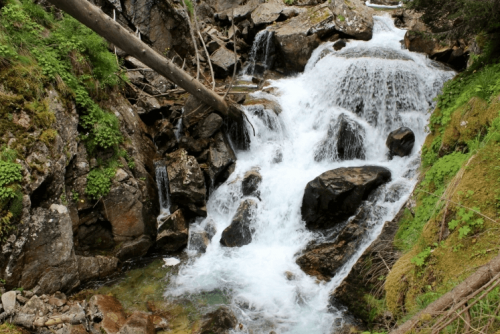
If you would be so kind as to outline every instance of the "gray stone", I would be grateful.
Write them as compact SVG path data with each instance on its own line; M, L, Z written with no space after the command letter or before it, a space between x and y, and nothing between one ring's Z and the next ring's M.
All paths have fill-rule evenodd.
M395 130L390 133L387 138L386 145L389 149L389 154L391 158L396 155L402 157L410 155L414 145L415 141L415 136L412 130L406 127L402 127Z
M259 186L262 181L262 177L258 170L253 169L247 172L246 172L243 178L242 185L242 192L244 196L259 195L258 191L257 190Z
M37 315L37 316L41 316L46 315L48 311L45 304L39 297L35 295L22 307L21 312L21 313Z
M268 24L275 22L279 17L286 5L282 2L269 2L260 4L252 13L251 18L255 25L259 25Z
M131 241L124 242L120 248L115 255L119 260L124 261L131 258L138 257L145 255L149 249L152 245L152 242L149 236L143 235L136 239Z
M14 312L14 311L16 307L16 292L14 291L10 291L3 294L2 293L1 299L3 307L5 311L10 313Z
M210 242L210 239L208 238L208 234L206 231L202 230L198 230L194 231L191 231L189 238L189 245L188 249L191 250L196 251L200 253L205 253L208 246Z

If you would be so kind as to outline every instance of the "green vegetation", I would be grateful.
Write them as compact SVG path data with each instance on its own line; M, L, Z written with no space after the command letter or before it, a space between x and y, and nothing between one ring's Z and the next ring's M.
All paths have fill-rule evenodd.
M294 1L295 0L283 0L284 3L288 5L293 5Z
M121 154L119 148L123 141L118 118L113 114L102 109L101 105L125 78L121 76L117 59L107 48L107 43L99 36L69 16L63 14L61 19L56 19L52 11L48 12L30 0L7 0L1 9L0 22L0 81L8 93L0 92L0 133L13 133L14 139L8 146L23 152L39 141L51 147L58 135L55 125L56 117L50 107L46 91L55 87L59 93L63 104L75 101L79 115L79 125L83 131L79 138L85 143L89 154L98 157L100 151L115 151L112 160L101 162L97 168L90 173L86 192L92 199L98 199L107 194L116 168L117 157L124 157L130 169L135 167L135 162L127 155ZM14 199L15 187L4 182L0 187L0 197ZM44 173L44 165L34 161L29 167L41 173ZM9 162L2 162L1 169L6 171L13 168ZM0 138L0 144L6 144L5 139ZM38 137L31 135L37 129ZM193 5L187 0L188 7Z
M24 332L19 328L18 327L6 322L0 325L0 334L23 334Z
M13 161L17 155L16 151L3 147L0 150L0 242L3 242L7 236L9 232L13 230L16 219L21 215L22 209L22 195L19 183L22 179L21 169L22 170L21 165Z
M345 21L345 17L341 15L338 15L338 19L342 22Z

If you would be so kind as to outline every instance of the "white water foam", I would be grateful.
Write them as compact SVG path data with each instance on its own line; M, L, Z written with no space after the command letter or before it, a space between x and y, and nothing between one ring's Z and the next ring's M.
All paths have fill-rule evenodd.
M424 56L401 49L400 42L405 32L396 28L389 17L375 17L375 31L372 41L350 41L342 51L334 51L331 43L325 43L315 50L303 74L296 77L279 80L272 83L282 94L277 98L260 91L254 94L277 100L283 109L279 116L269 109L259 113L250 107L246 111L256 131L248 151L237 152L237 167L231 178L212 193L207 205L208 218L199 224L201 228L212 219L218 229L204 255L192 257L172 280L174 285L166 292L166 296L180 296L218 289L226 291L231 299L231 305L247 333L296 333L300 334L331 333L337 323L342 321L342 313L329 304L330 295L346 276L360 255L379 234L384 222L392 219L408 197L416 182L416 170L419 164L419 151L426 135L425 130L433 98L442 86L455 73L437 68ZM330 282L320 282L304 273L295 262L301 250L318 235L307 230L299 212L306 184L323 172L340 167L374 165L387 167L392 173L392 180L377 191L367 222L369 232L354 256L339 270ZM233 248L222 247L219 242L222 232L230 223L242 198L241 187L241 176L253 167L259 167L263 180L260 186L260 200L251 224L255 231L250 245ZM342 113L363 127L365 160L334 161L326 159L318 162L314 159L315 149L325 138L331 122L335 122ZM409 126L415 133L416 139L414 149L409 157L388 159L385 143L388 133L401 126Z

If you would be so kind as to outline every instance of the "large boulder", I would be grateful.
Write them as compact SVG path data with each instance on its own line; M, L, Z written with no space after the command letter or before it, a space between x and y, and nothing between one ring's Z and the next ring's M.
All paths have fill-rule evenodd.
M415 140L415 136L412 130L406 127L402 127L395 130L390 133L387 138L386 145L389 149L389 154L391 159L395 155L402 157L406 156L410 154L413 148Z
M208 246L210 244L210 240L208 236L208 233L204 230L198 229L200 230L191 230L190 232L188 249L191 250L201 253L205 253Z
M356 39L365 40L369 40L372 38L373 30L373 17L374 11L359 0L333 0L329 3L334 16L336 29Z
M334 242L329 242L318 245L311 245L305 250L303 255L298 258L296 262L304 272L311 276L315 276L319 279L328 281L330 278L334 277L337 270L349 260L349 259L356 251L366 230L364 223L365 212L362 208L358 213L342 230Z
M170 195L172 202L198 215L206 215L206 191L203 173L194 156L189 156L185 149L180 149L166 156Z
M301 209L302 217L306 223L307 228L313 230L333 227L347 219L354 214L361 204L369 195L372 191L382 184L390 180L391 176L391 172L386 168L377 166L363 166L361 167L344 167L328 171L322 174L307 184L304 195Z
M126 321L126 315L122 306L116 298L106 295L95 295L89 300L88 316L92 322L96 323L98 328L95 328L100 332L105 332L111 334L118 333Z
M216 186L220 183L224 182L229 176L227 173L223 173L236 161L236 156L234 152L226 138L222 132L218 132L214 137L214 141L210 145L208 155L208 169L207 173L212 186Z
M297 72L303 71L313 51L320 43L322 37L332 34L336 28L333 19L332 12L325 3L314 10L304 12L286 21L278 23L268 28L269 32L274 32L274 38L278 56L277 63L288 71Z
M341 114L336 122L331 122L328 129L327 135L320 144L315 153L315 160L318 161L327 160L334 161L341 160L364 159L365 155L363 139L365 131L360 125L343 114Z
M247 199L242 202L238 208L236 213L232 220L231 224L223 231L220 242L223 246L230 247L240 247L249 244L252 240L252 231L250 227L252 216L253 211L257 209L257 203L253 200Z
M118 258L109 256L101 256L91 257L77 256L79 277L82 282L88 281L94 279L103 278L111 274L117 270L118 266Z
M205 316L201 325L200 334L225 334L235 329L238 324L238 321L233 312L229 308L225 306L221 306L219 309L206 315Z
M187 223L181 210L177 210L159 223L161 224L158 229L157 242L157 247L169 251L176 251L187 245L189 232Z

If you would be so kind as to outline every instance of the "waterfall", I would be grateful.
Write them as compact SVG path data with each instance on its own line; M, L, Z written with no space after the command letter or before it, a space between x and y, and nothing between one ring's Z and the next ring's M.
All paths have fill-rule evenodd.
M167 217L170 213L170 207L171 203L170 200L169 185L169 181L166 166L164 161L156 161L155 164L155 173L157 186L158 190L158 194L160 206L160 214L158 217L158 222L162 221L162 218Z
M256 36L250 52L248 64L243 72L248 75L253 75L262 76L266 70L271 68L274 63L274 56L275 50L273 40L274 33L267 30L263 30L258 32Z
M184 108L182 108L181 116L180 117L177 121L177 122L174 127L175 128L175 132L174 132L177 142L181 138L183 129L183 125L182 120L183 122L183 118L182 116L184 112Z
M183 296L216 290L225 291L230 301L230 306L248 332L266 334L272 331L277 333L318 334L331 333L343 320L343 313L330 304L330 294L343 280L364 251L380 233L385 221L392 220L409 196L416 183L420 149L426 137L425 129L429 118L428 110L434 106L433 100L445 81L453 77L454 73L441 68L424 56L401 49L400 42L406 31L395 28L391 17L374 17L374 35L371 41L350 41L342 51L335 51L332 43L324 43L315 50L303 74L295 77L272 81L271 86L280 93L277 97L261 91L253 93L255 97L272 99L281 105L282 112L277 116L272 110L247 107L247 115L257 134L252 137L249 150L237 152L237 166L231 177L211 194L207 204L208 217L200 225L212 220L217 231L204 255L194 257L180 268L178 276L171 277L172 285L166 293L167 296ZM306 184L324 172L336 168L363 165L375 165L389 168L393 179L375 192L367 209L367 232L355 254L341 267L329 282L316 283L316 278L306 275L295 262L300 253L310 242L319 238L319 234L307 230L301 217L300 210ZM222 247L219 242L223 230L228 227L243 197L241 187L243 175L257 166L262 177L257 208L252 214L251 228L253 232L251 244L233 248ZM410 156L388 160L385 142L389 132L401 126L411 127L415 134L415 146ZM358 153L350 153L341 158L327 135L338 133L336 125L342 117L346 118L346 127L352 134L352 141L362 141ZM265 34L261 33L252 48L260 50ZM326 145L325 153L318 158L319 146Z

